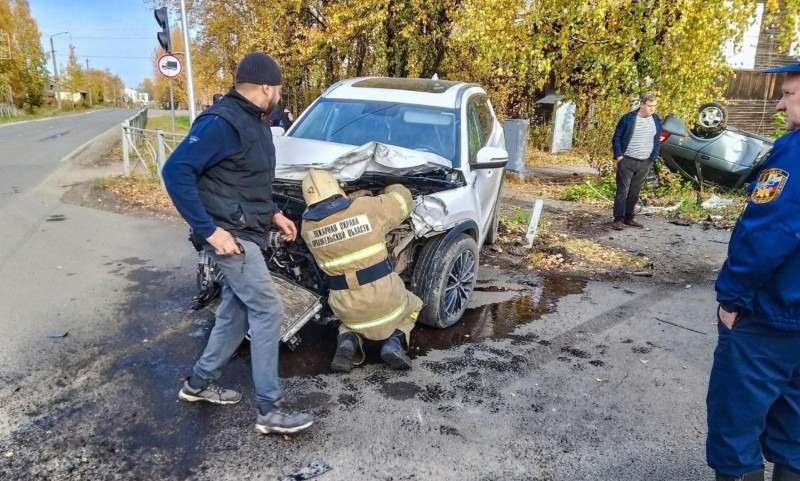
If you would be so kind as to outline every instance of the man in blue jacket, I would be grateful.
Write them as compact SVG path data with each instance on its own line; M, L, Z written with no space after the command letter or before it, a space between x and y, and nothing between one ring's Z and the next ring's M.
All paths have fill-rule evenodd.
M654 94L641 95L639 108L624 115L619 120L612 138L612 146L616 169L616 193L613 210L614 220L611 227L615 230L622 230L625 226L643 228L642 224L634 220L635 208L642 187L653 162L658 158L660 147L659 139L662 129L660 118L654 114L657 102Z
M764 481L764 458L775 465L772 481L800 481L800 63L764 71L787 73L782 86L783 95L776 109L785 113L788 133L778 139L750 189L750 196L731 237L728 256L716 281L719 337L710 377L707 401L708 418L707 463L715 470L717 481Z
M279 102L282 78L278 64L265 53L256 52L246 55L237 68L234 88L197 118L187 136L166 162L163 172L165 186L178 211L191 227L193 242L201 246L215 262L224 276L221 301L216 314L216 320L203 354L194 366L192 374L178 393L179 399L191 402L201 401L217 404L233 404L240 401L241 393L217 385L223 367L251 329L252 373L259 411L254 428L261 433L294 433L310 427L314 421L313 416L289 409L279 384L278 355L281 323L284 315L282 304L265 262L261 249L266 247L266 235L272 224L280 230L285 241L293 241L297 234L297 226L281 213L272 200L272 184L275 173L276 155L270 129L263 119Z

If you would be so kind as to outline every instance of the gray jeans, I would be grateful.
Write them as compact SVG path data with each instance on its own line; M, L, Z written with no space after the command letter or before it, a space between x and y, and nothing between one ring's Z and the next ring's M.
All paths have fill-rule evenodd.
M216 320L203 354L193 367L194 375L206 380L217 380L220 376L220 370L229 360L244 338L249 328L251 332L250 344L252 364L252 373L257 401L263 413L271 409L274 402L282 397L278 373L278 357L281 325L284 315L283 307L259 246L253 242L239 239L245 251L243 255L218 256L210 245L203 246L219 267L224 277L221 300L216 313Z
M623 159L617 164L616 173L616 192L613 209L614 220L632 219L635 214L635 209L639 194L643 186L652 163L650 160L641 160L623 155Z

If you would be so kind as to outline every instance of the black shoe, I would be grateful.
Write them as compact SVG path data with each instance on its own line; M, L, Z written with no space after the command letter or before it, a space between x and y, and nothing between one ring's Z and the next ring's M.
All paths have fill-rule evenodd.
M223 388L212 381L203 388L197 389L192 388L187 379L178 394L180 400L192 402L204 401L216 404L235 404L241 401L241 393L233 390Z
M789 469L781 465L775 464L773 474L772 481L800 481L800 474Z
M764 470L762 469L760 470L744 474L738 477L721 475L722 474L717 473L715 477L716 481L764 481ZM774 480L779 478L773 478ZM788 478L790 480L794 478Z
M341 333L337 338L337 348L331 365L331 369L336 372L350 372L353 367L353 360L358 342L357 336L353 333L349 332Z
M387 363L391 369L400 370L407 369L411 369L412 366L410 358L406 355L404 347L405 339L405 334L399 330L395 330L395 332L387 339L383 343L380 354L383 361Z
M282 398L275 402L272 409L266 415L258 414L255 429L262 434L269 434L273 433L284 434L289 434L298 432L308 428L314 423L314 418L312 415L292 410L285 399L286 398Z

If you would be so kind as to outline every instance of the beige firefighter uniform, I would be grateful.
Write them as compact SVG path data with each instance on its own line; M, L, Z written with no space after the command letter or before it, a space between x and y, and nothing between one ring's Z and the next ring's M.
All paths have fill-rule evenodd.
M400 276L393 272L371 282L359 283L360 276L383 263L388 264L385 240L387 234L411 214L412 196L409 190L400 184L387 186L383 194L373 197L360 197L352 200L349 206L320 220L303 219L301 234L321 269L328 275L346 281L346 288L330 290L329 305L342 322L340 332L353 332L370 340L381 341L391 336L396 329L404 333L406 342L410 342L410 334L422 305L421 299L407 290Z

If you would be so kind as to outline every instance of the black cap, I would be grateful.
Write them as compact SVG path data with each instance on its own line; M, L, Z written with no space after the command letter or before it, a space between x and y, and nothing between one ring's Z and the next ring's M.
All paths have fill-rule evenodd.
M271 85L276 86L282 84L282 75L279 67L276 61L266 54L259 52L253 52L246 55L238 65L235 78L235 83L249 83L261 85Z
M762 72L767 73L800 73L800 61L793 64L762 70Z

